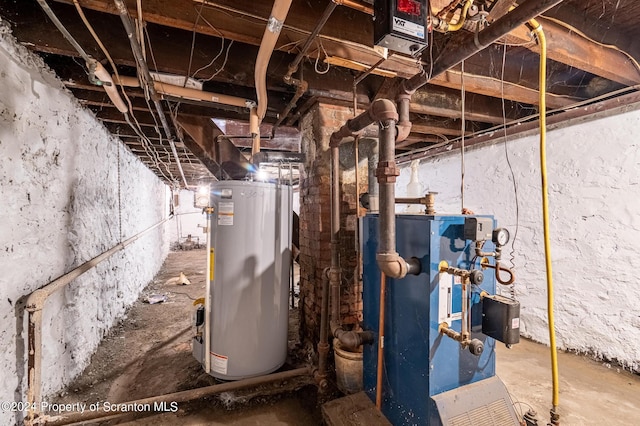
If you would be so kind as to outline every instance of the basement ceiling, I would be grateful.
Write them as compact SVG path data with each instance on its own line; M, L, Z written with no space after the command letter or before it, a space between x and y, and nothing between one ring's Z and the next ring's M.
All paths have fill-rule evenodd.
M267 69L268 108L261 129L263 151L298 152L300 148L299 118L317 102L363 108L376 98L390 96L401 81L446 62L459 50L474 44L474 36L511 17L510 7L542 7L553 2L546 0L521 0L519 5L510 0L477 0L462 29L457 32L429 32L429 46L416 57L374 48L372 2L360 0L340 1L305 53L295 78L307 81L308 88L295 100L296 87L283 82L284 75L331 2L327 0L293 0ZM175 143L171 147L148 91L134 87L123 88L129 98L131 123L114 106L102 88L90 82L84 60L49 19L36 0L3 0L0 4L0 17L9 22L17 40L43 57L81 104L95 112L97 118L154 172L171 185L194 185L208 180L238 177L251 153L248 108L211 102L191 101L163 95L160 103ZM273 1L233 0L130 0L125 3L144 40L143 47L148 67L156 79L160 73L174 77L183 86L187 75L201 90L256 101L254 72L259 46L272 9ZM537 119L539 48L528 27L514 21L511 33L463 61L443 70L413 95L410 106L412 132L396 149L398 156L444 148L461 138L463 123L466 138ZM640 81L640 27L640 2L629 0L564 0L538 17L548 39L547 103L551 116L605 99L631 97ZM49 7L81 47L113 74L134 77L138 75L131 46L114 0L46 0ZM456 23L465 1L431 0L431 14ZM116 65L115 71L78 12L82 12ZM176 157L180 161L186 179L181 179Z

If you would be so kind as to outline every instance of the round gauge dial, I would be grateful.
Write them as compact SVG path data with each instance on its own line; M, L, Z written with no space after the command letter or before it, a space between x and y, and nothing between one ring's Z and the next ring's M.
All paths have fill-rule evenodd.
M507 229L503 228L498 228L493 231L492 240L495 244L499 246L503 246L507 244L509 240L510 236L510 235Z

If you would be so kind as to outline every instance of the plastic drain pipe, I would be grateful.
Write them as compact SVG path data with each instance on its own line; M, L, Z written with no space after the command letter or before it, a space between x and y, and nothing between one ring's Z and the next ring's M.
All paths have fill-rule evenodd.
M549 330L552 377L552 407L550 411L550 419L552 425L560 425L560 416L558 412L559 400L559 380L554 318L554 291L552 271L551 250L549 226L549 210L546 153L546 67L547 51L546 38L541 24L532 18L528 23L533 30L538 40L540 51L539 86L540 157L542 202L545 257L547 292L548 326Z
M25 424L33 424L39 413L35 408L40 406L41 399L42 361L42 311L48 298L54 293L68 285L74 280L100 263L139 239L146 234L175 217L172 215L132 237L116 245L107 251L88 261L30 294L27 299L25 309L28 313L28 381L27 398L29 409Z

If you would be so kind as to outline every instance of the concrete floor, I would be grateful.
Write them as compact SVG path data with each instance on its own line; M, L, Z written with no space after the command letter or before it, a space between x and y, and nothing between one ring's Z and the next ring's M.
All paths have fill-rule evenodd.
M560 406L561 424L565 426L598 425L639 425L640 421L637 417L640 412L640 376L620 369L605 362L597 362L584 356L560 352L558 358L560 383ZM503 345L499 345L497 353L497 374L502 379L516 404L516 411L525 413L531 405L538 414L538 418L546 423L549 419L552 394L549 347L521 339L521 343L508 349Z
M152 305L137 301L125 320L103 341L84 374L68 387L59 402L122 402L213 384L213 379L204 373L190 352L192 299L203 296L206 258L204 249L171 253L160 272L144 293L168 294L168 302ZM560 410L562 425L635 425L640 423L635 417L640 411L640 377L607 364L572 354L560 353ZM246 394L226 394L193 403L180 404L178 412L157 415L136 420L126 424L171 425L308 425L321 424L315 387L307 385L277 396L255 396L255 392ZM548 347L524 340L510 350L499 344L497 371L516 403L516 412L524 413L531 407L537 411L541 426L547 423L551 401L551 382ZM295 349L298 323L295 313L290 322L290 349ZM174 279L183 271L191 281L191 286L177 286ZM294 358L288 362L291 367L297 363Z

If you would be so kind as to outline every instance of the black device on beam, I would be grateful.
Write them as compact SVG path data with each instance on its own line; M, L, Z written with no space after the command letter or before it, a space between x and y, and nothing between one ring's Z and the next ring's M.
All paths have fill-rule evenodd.
M424 49L427 45L427 22L428 0L375 0L374 35L375 44L393 51L414 55Z

